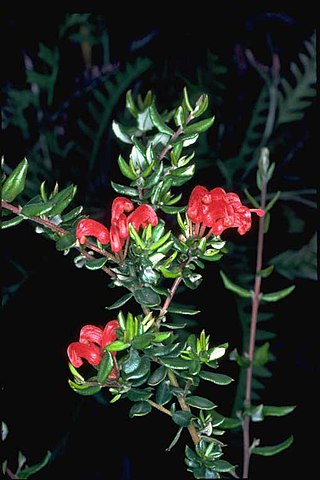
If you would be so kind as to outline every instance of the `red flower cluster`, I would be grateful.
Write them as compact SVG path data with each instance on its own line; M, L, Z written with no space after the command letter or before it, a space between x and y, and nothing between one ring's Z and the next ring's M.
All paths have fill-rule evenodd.
M112 203L111 224L110 231L103 225L99 222L91 219L82 219L78 224L76 230L76 238L79 240L80 244L85 244L88 236L93 236L103 244L106 244L110 242L112 251L117 252L121 251L125 241L129 236L129 230L128 226L130 222L137 232L142 227L146 227L150 222L153 227L158 224L158 218L154 210L149 205L143 204L139 206L134 210L134 205L130 200L124 197L116 197ZM127 218L125 212L131 212Z
M192 192L188 203L187 214L190 220L196 225L195 229L195 233L204 233L205 227L211 227L208 234L220 235L225 229L230 228L237 227L240 235L245 234L251 227L251 213L253 212L260 216L264 215L263 209L250 209L242 204L238 195L234 193L226 193L222 188L218 187L211 190L199 185L194 188Z
M79 341L70 344L67 349L68 356L71 363L74 367L80 367L83 363L82 359L86 359L93 366L99 365L100 362L104 353L103 348L116 340L116 331L119 327L119 324L117 320L113 320L108 322L103 330L97 326L91 325L85 325L80 332ZM108 377L110 379L114 379L118 378L118 372L117 368L113 368ZM116 352L112 352L114 358L115 360Z

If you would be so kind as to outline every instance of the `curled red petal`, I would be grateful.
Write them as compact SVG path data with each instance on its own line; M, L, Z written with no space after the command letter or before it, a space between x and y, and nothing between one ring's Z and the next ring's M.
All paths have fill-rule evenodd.
M101 339L103 334L103 330L100 328L96 326L92 325L85 325L80 331L79 342L82 343L88 343L86 344L93 342L99 345L101 345Z
M120 216L123 212L129 212L133 210L134 206L132 202L128 199L125 197L119 197L121 196L114 198L112 205L111 212L111 221L112 225L115 221L117 221Z
M92 236L96 238L101 242L99 243L105 244L109 243L110 238L109 231L104 225L97 221L92 219L83 219L77 224L76 231L76 237L82 245L86 242L86 236Z
M187 214L190 219L195 223L202 223L203 207L203 203L202 201L204 197L206 198L209 194L209 192L204 186L198 185L193 188L188 203Z
M73 342L68 346L67 350L67 354L71 363L75 368L80 367L83 363L83 359L87 360L91 365L98 365L100 362L102 357L100 348L94 344L88 345L84 343L77 342Z
M113 225L117 227L119 236L124 239L128 237L129 235L128 224L128 220L124 213L122 213L116 221L114 221Z
M104 346L108 345L117 339L116 330L120 328L120 326L117 320L110 320L106 325L103 331L103 334L101 340L101 347L106 347Z
M110 238L111 248L113 252L117 252L121 251L122 248L124 243L124 239L120 237L118 228L114 225L112 225L110 229Z
M128 217L128 223L131 223L136 231L139 231L140 227L145 227L149 224L155 227L158 223L158 218L156 212L152 208L152 207L146 204L141 204L143 205L138 206L136 210L131 213Z

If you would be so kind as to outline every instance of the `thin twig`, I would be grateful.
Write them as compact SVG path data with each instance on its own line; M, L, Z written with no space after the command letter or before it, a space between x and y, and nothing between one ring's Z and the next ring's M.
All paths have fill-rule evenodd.
M2 208L4 208L19 216L22 216L33 222L41 225L48 228L52 231L56 232L63 236L69 233L68 231L60 227L49 220L44 218L34 217L35 216L25 217L21 212L21 207L17 207L9 203L2 199L1 204ZM113 255L106 251L97 247L92 243L87 241L86 245L89 249L93 250L101 255L109 258L115 262L118 263L116 259ZM79 252L89 260L94 260L94 257L80 247L74 246ZM108 267L104 266L101 269L110 276L114 278L115 275Z
M260 299L261 281L262 277L259 275L262 265L264 234L264 217L260 217L259 219L257 251L255 280L254 289L251 312L251 316L250 335L248 357L250 364L246 371L246 387L244 404L245 408L249 408L251 404L252 382L253 365L256 335L256 331L259 305ZM244 479L248 478L250 459L250 415L245 415L242 423L243 437L244 462L243 467L243 477ZM264 209L266 204L266 199L267 177L262 174L261 197L261 208Z

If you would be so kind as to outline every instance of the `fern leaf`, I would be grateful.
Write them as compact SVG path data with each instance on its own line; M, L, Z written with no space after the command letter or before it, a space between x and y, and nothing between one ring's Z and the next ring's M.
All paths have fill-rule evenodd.
M311 105L316 94L316 37L314 33L310 41L305 42L305 52L300 52L298 56L298 62L291 62L290 69L292 78L291 83L288 79L284 78L280 81L279 95L279 108L278 112L277 125L285 123L294 122L302 119L307 108Z

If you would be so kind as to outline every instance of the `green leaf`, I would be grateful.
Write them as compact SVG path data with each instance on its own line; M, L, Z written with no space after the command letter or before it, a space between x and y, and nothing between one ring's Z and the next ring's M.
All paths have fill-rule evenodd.
M266 278L273 272L274 268L274 267L275 266L271 265L263 269L261 269L258 273L258 275L262 277L262 278Z
M216 407L216 405L211 401L210 400L203 397L197 396L187 396L185 400L187 404L191 407L193 407L204 410L210 410Z
M141 401L143 402L138 402L134 404L131 408L129 412L129 417L132 418L135 416L142 416L146 415L151 412L152 408L150 404L147 402L145 401Z
M130 343L125 343L119 340L115 340L115 341L105 347L105 350L112 352L113 351L121 351L127 349L129 346L130 348Z
M57 193L50 199L50 203L53 203L53 207L50 211L50 216L53 216L61 214L64 209L70 204L76 194L77 188L75 185L69 185L68 187Z
M8 228L15 226L22 222L25 219L21 216L17 216L8 220L2 221L1 222L1 228L2 230Z
M195 315L201 312L198 310L190 309L179 306L180 307L176 307L170 306L167 311L171 313L174 313L184 315Z
M77 240L76 239L75 235L71 233L67 233L59 238L55 245L56 245L56 249L59 251L67 250L71 248L75 245Z
M225 288L237 294L241 297L246 298L251 298L252 296L252 292L241 287L232 282L225 274L222 270L220 270L220 274L222 278Z
M265 406L264 404L263 409L263 415L266 416L277 416L277 417L286 415L292 412L296 407L297 406Z
M1 196L2 199L8 202L12 202L24 189L26 176L28 168L28 162L25 157L14 169L9 176L5 181L2 187L2 191Z
M141 363L141 359L139 354L135 349L131 348L129 354L128 358L122 363L122 370L126 375L131 373L138 369Z
M176 213L184 211L187 208L183 206L162 206L160 207L163 212L169 214L176 214Z
M171 234L171 231L168 231L167 233L156 241L151 244L149 248L150 251L155 250L156 250L168 240Z
M152 392L151 389L143 389L131 388L128 393L127 395L129 400L133 401L134 402L142 401L146 400L152 396Z
M107 261L107 259L106 257L103 257L99 258L94 258L91 260L87 259L86 264L85 262L85 267L90 270L95 270L100 269L104 266Z
M21 213L22 214L28 217L35 216L40 216L51 211L54 205L50 202L46 202L48 203L33 203L27 204L22 208Z
M137 189L130 187L125 186L111 181L111 184L114 190L122 195L126 195L136 197L140 196L139 195L139 193Z
M224 460L220 459L217 460L215 460L214 465L214 470L217 472L230 472L234 470L237 467Z
M137 350L146 348L151 345L154 337L155 336L151 333L144 333L133 338L132 343L133 348L137 349Z
M179 370L187 370L189 367L189 361L185 360L181 358L174 358L169 357L163 358L161 357L160 359L162 364L167 367L172 369Z
M16 478L20 480L24 480L29 478L30 476L39 471L43 469L48 463L51 457L51 452L49 451L48 450L44 458L38 463L29 467L24 468L24 469L16 474Z
M155 401L160 405L164 405L169 402L172 398L172 393L171 393L169 381L163 381L163 382L159 384L156 390Z
M212 117L212 118L205 119L187 126L183 129L185 134L203 133L213 125L215 118L216 117Z
M135 290L134 295L135 300L140 304L143 305L150 307L154 307L160 305L161 301L161 297L150 288L148 287L142 287L142 288Z
M172 414L172 419L175 423L181 427L188 427L192 418L192 416L191 412L180 410L178 410Z
M121 155L119 155L118 158L118 163L121 173L126 177L132 180L134 180L136 179L136 175L132 172L131 168Z
M293 285L291 286L286 288L282 290L266 294L262 294L261 297L262 300L268 302L275 302L286 297L287 296L295 289L295 285Z
M156 107L155 102L152 102L152 103L149 110L152 123L159 131L160 132L171 136L172 134L173 136L174 132L165 122L162 118L158 111Z
M232 378L227 375L222 374L218 374L203 370L199 372L199 376L203 379L214 383L220 385L226 385L230 384L233 380Z
M71 388L77 393L81 395L86 396L93 395L97 393L101 390L101 386L94 386L80 385L76 383L71 380L68 380L68 382Z
M167 373L167 368L164 366L160 366L151 374L148 380L148 384L152 386L155 386L162 382L165 378Z
M63 222L68 222L72 220L78 216L82 211L83 210L83 206L80 206L76 207L66 214L62 215L62 218Z
M97 376L97 380L99 383L103 383L107 378L111 371L114 366L112 354L111 353L107 351L103 356L101 361L99 365L99 368Z
M109 310L118 308L122 306L133 297L133 292L132 294L131 292L124 295L110 306L104 307L108 309L110 309Z
M258 455L267 456L272 456L279 453L284 450L291 446L291 443L292 445L294 438L292 434L289 438L282 442L278 444L271 446L258 447L254 447L251 449L251 453Z

